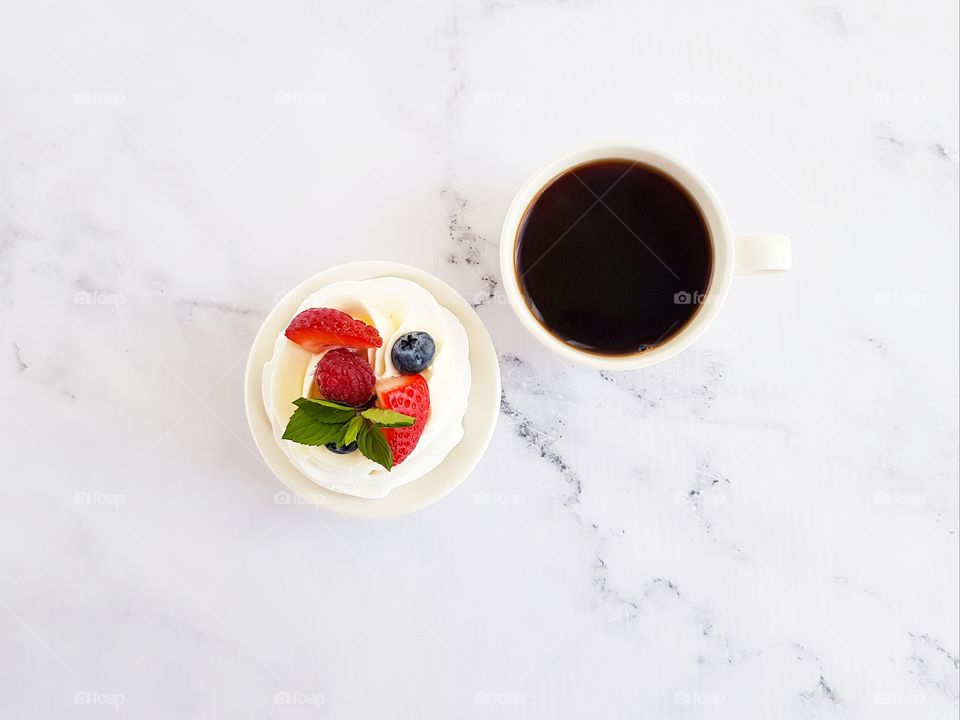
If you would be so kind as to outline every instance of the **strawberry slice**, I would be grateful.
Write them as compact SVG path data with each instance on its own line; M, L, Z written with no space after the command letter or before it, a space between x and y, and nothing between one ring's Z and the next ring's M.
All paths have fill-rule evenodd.
M310 352L317 353L329 346L342 346L360 349L379 348L382 344L382 340L376 328L353 318L345 312L331 308L313 308L302 311L290 323L285 332L286 337Z
M417 444L429 417L430 405L429 388L426 380L420 373L389 378L378 382L376 389L377 395L377 406L388 409L416 418L416 422L409 427L397 428L383 428L382 431L393 453L394 466L408 457Z

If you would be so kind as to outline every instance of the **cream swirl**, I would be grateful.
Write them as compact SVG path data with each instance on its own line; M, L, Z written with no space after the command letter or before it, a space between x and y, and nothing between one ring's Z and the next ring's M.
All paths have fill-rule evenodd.
M368 358L378 379L399 375L390 357L394 342L405 333L418 330L428 332L435 341L436 349L432 364L422 373L429 385L431 404L430 415L416 448L403 462L389 471L356 452L340 456L323 447L305 446L281 438L294 408L292 401L302 396L314 396L314 370L322 355L310 353L280 334L276 341L272 358L263 368L263 402L277 441L293 464L312 481L333 491L364 498L383 498L393 489L423 476L438 465L463 437L462 419L466 411L471 379L467 334L459 320L420 285L406 279L386 277L368 280L338 282L310 295L296 311L320 307L336 308L377 328L383 340L381 348L368 351Z

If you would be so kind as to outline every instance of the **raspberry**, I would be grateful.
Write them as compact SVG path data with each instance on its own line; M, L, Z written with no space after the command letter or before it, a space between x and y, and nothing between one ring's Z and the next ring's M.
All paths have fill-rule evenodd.
M318 388L326 399L357 406L362 405L371 398L376 380L374 372L367 361L348 349L344 348L336 348L326 353L316 366L315 379Z

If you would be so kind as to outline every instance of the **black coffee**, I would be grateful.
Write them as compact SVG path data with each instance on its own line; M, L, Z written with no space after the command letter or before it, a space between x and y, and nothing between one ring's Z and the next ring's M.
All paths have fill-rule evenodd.
M516 267L519 284L533 313L550 332L576 348L607 355L635 353L665 343L685 326L697 311L710 281L713 252L708 227L696 202L677 182L653 167L619 158L586 163L575 167L553 180L527 208L517 236Z

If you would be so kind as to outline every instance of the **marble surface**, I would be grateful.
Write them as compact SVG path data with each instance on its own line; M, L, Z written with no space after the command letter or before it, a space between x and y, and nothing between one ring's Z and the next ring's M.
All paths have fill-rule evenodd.
M0 0L0 433L0 717L273 718L951 718L958 708L958 8L955 2L660 3L549 1L289 3ZM344 519L292 502L258 458L245 424L240 385L248 344L277 296L321 267L356 259L393 259L415 264L444 278L475 303L500 352L504 387L501 419L487 456L459 491L420 514L379 523ZM786 276L738 279L720 318L697 346L658 368L621 375L576 368L550 355L525 334L502 297L497 259L499 225L513 192L530 171L563 152L605 137L633 139L665 146L699 167L724 201L736 233L781 232L793 236L796 267Z

